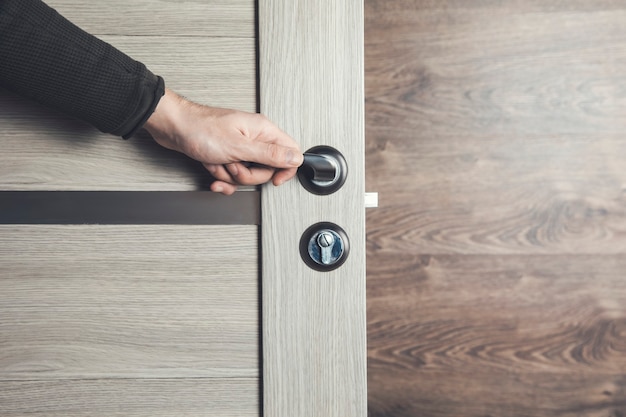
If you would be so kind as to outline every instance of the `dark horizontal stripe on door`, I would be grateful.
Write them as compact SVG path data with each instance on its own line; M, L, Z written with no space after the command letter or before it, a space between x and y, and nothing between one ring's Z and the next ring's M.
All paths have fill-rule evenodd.
M227 196L206 191L162 191L0 191L0 224L131 224L135 225L152 224L197 225L260 225L260 191L243 191Z

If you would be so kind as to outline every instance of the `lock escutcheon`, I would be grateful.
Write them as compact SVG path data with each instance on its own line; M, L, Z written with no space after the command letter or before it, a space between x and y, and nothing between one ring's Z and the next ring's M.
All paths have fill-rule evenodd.
M337 268L343 264L347 258L349 251L349 241L347 235L343 229L335 224L327 222L322 222L309 227L304 233L300 242L300 250L301 256L305 263L312 268L319 271L331 271Z

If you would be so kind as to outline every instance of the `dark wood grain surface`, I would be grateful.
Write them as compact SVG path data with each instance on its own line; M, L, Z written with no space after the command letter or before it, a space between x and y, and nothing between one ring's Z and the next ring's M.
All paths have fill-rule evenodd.
M368 211L368 373L370 417L441 416L592 416L626 416L626 1L380 0L366 0L366 85L367 189L380 192L380 208Z

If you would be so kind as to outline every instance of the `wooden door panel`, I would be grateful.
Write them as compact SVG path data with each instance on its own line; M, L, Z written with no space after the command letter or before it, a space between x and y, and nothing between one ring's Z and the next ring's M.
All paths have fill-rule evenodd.
M127 141L98 131L93 128L0 89L0 121L3 149L0 166L0 190L169 190L176 191L206 189L210 178L203 166L181 154L161 148L146 134L139 134ZM197 102L254 112L256 108L255 39L237 38L126 36L108 35L101 38L146 64L153 72L164 77L167 86Z
M125 415L166 415L167 410L176 410L176 415L206 415L207 410L226 410L221 415L258 415L259 353L257 226L154 226L42 225L0 225L0 416L40 413L47 415L111 415L111 410L123 410Z
M258 416L260 411L259 304L259 225L176 225L166 224L122 225L114 224L0 224L0 415L91 416L123 415L128 416ZM80 0L49 0L49 4L78 25L140 61L167 81L165 85L197 102L255 112L257 105L254 0L214 0L185 2L149 0L130 2L111 0L97 3ZM149 136L141 133L127 141L106 134L5 91L0 91L0 121L3 152L0 156L0 190L38 191L181 191L206 189L210 178L199 163L158 146ZM46 201L38 211L44 223L54 222L54 214L45 215ZM11 198L11 193L0 193L0 198Z
M258 380L245 378L229 379L225 378L211 379L197 379L116 379L33 381L14 381L0 382L0 409L3 417L21 417L27 415L42 415L48 417L109 417L113 416L136 417L170 417L174 416L197 417L215 416L220 417L259 417L259 393Z
M365 246L363 40L363 5L361 1L309 0L259 0L260 110L300 141L304 150L320 145L332 146L341 152L347 160L348 170L346 184L333 195L322 196L309 193L296 180L281 187L266 186L262 191L263 299L263 356L264 416L269 417L366 417ZM305 265L299 254L299 240L308 227L319 222L333 222L347 231L351 250L345 264L333 272L318 272Z
M46 0L46 3L53 7L75 24L92 34L99 35L116 34L121 35L142 36L226 37L255 38L255 0L198 0L181 2L177 0L135 0L131 2L124 0L109 0L96 2L81 0Z
M0 415L42 414L48 416L110 415L149 416L157 415L286 416L362 417L366 415L363 82L362 2L261 0L259 7L261 110L307 148L317 145L332 145L345 154L349 167L348 181L342 190L329 197L308 195L295 180L281 187L263 187L262 249L259 245L259 226L0 225L0 286L5 290L0 295ZM254 8L248 1L166 2L146 0L131 3L112 0L97 5L81 0L54 0L50 3L76 22L140 60L165 79L168 86L202 103L255 111L257 102ZM124 142L2 91L0 98L0 120L4 151L0 158L0 190L73 190L180 191L205 189L209 178L198 163L159 147L145 134ZM333 221L349 232L351 252L345 265L330 274L311 271L299 258L298 241L305 228L318 221ZM263 264L263 357L260 361L259 265ZM234 21L234 28L202 31L200 21L225 26Z
M0 336L2 345L0 381L67 378L78 379L90 378L259 377L258 338L258 289L257 226L137 226L29 225L25 226L0 226Z

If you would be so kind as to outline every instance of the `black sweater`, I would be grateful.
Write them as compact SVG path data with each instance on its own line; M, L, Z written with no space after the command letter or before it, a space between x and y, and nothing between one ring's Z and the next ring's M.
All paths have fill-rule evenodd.
M154 75L143 64L132 59L115 48L78 28L40 0L0 0L0 84L6 88L89 123L104 132L128 138L142 126L153 112L164 92L163 78Z

